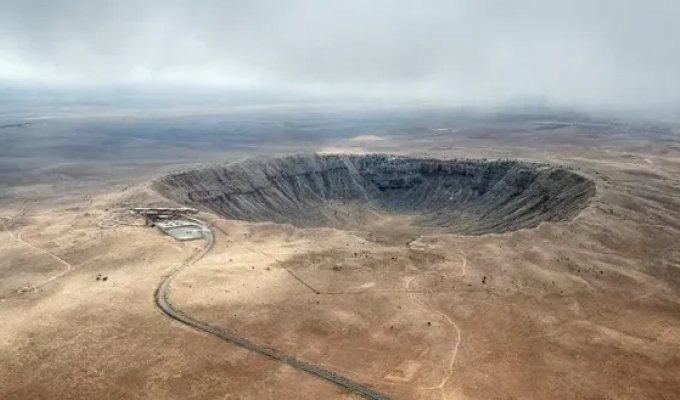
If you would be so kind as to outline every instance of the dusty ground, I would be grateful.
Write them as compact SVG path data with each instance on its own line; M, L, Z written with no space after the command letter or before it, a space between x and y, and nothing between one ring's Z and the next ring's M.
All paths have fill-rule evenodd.
M460 236L427 231L409 225L409 218L391 215L373 216L362 230L298 229L291 226L227 221L205 213L200 217L212 224L216 239L214 251L175 278L170 299L179 308L193 316L349 376L396 399L680 399L680 136L666 134L663 141L642 136L596 138L588 135L520 131L503 147L491 128L486 136L450 138L428 133L379 141L380 134L341 141L318 149L352 151L381 150L441 157L508 157L572 165L597 183L598 194L574 220L500 235ZM201 249L202 242L178 243L152 229L114 223L125 222L116 210L127 205L161 201L144 187L115 184L97 194L62 203L4 206L1 211L4 232L0 232L0 399L69 398L286 399L355 397L335 386L167 319L154 307L153 294L163 275ZM322 293L317 295L292 275ZM20 295L16 289L36 287Z

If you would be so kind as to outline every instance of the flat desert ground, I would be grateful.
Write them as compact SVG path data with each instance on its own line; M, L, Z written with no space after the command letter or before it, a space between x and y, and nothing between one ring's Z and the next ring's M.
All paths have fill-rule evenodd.
M464 158L513 159L565 166L594 181L597 192L582 211L570 219L499 234L465 235L425 230L403 214L375 213L350 229L327 227L302 228L292 225L229 219L204 211L196 216L210 225L215 240L212 250L175 276L168 296L176 307L192 317L357 381L392 399L680 399L680 129L677 125L584 117L482 115L461 117L437 113L380 125L386 115L367 120L272 115L255 123L250 116L187 118L164 122L141 120L122 123L114 118L45 120L28 126L8 126L1 131L11 145L1 148L0 257L0 399L352 399L358 396L343 388L170 319L156 307L153 296L163 277L202 251L206 241L179 242L125 213L126 207L176 205L155 192L148 182L165 173L205 163L220 163L248 157L299 152L350 153L384 153L443 159ZM199 120L207 121L193 139L181 135ZM247 142L248 131L263 142ZM120 136L133 128L142 134Z

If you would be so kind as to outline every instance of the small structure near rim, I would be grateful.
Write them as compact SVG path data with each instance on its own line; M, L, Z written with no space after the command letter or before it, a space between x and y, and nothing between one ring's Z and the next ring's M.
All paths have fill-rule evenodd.
M181 241L201 239L205 237L205 229L202 224L193 221L189 218L183 219L182 216L186 214L194 214L198 212L198 209L186 207L168 208L145 208L139 207L129 209L130 213L135 215L144 216L147 226L156 227L162 232L171 236L177 240Z
M160 208L138 207L136 208L130 208L128 211L132 214L144 217L147 226L154 226L156 221L165 220L176 219L185 214L194 214L198 213L198 209L187 207L180 207L168 208L170 207Z
M184 207L166 207L160 208L140 207L135 208L130 208L129 211L132 214L139 215L145 217L147 224L153 224L153 222L157 220L177 218L179 216L185 214L195 214L199 212L196 208Z

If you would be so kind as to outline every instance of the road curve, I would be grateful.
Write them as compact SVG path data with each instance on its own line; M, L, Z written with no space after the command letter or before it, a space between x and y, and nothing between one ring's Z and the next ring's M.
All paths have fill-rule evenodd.
M16 242L27 246L54 259L66 267L64 270L46 279L35 284L29 285L21 289L12 295L0 297L1 300L17 297L28 292L34 291L55 280L66 274L73 268L71 264L54 254L44 249L25 241L21 237L24 231L19 232L16 237L8 230L3 218L0 218L0 224L9 237ZM27 289L29 291L23 291L23 289Z
M245 338L236 335L224 329L215 327L195 319L173 306L169 300L168 293L171 282L180 271L194 264L212 250L214 243L214 235L206 223L197 219L184 216L184 218L191 220L203 226L207 239L207 243L204 249L198 254L185 263L177 267L163 278L154 295L156 305L166 316L196 329L213 335L246 349L269 357L346 389L367 399L376 400L390 400L387 396L339 374L301 360L272 348L256 344Z

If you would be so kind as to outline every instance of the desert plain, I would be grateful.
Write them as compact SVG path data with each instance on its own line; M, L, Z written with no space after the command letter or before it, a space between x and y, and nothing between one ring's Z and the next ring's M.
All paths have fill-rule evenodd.
M175 307L191 317L365 385L388 399L680 399L680 124L569 113L474 113L443 110L367 114L256 110L171 117L56 116L24 124L3 116L0 177L0 399L66 398L71 399L359 399L351 390L168 318L153 300L159 284L180 265L189 264L174 275L167 298ZM231 218L199 203L197 216L210 230L215 243L202 257L207 240L179 242L127 213L128 208L187 206L180 199L158 190L158 179L186 171L301 153L344 156L372 154L440 160L509 160L550 165L592 182L592 191L578 207L557 218L494 230L453 230L421 223L416 207L407 210L314 200L316 205L347 213L347 219L304 219L312 215Z

